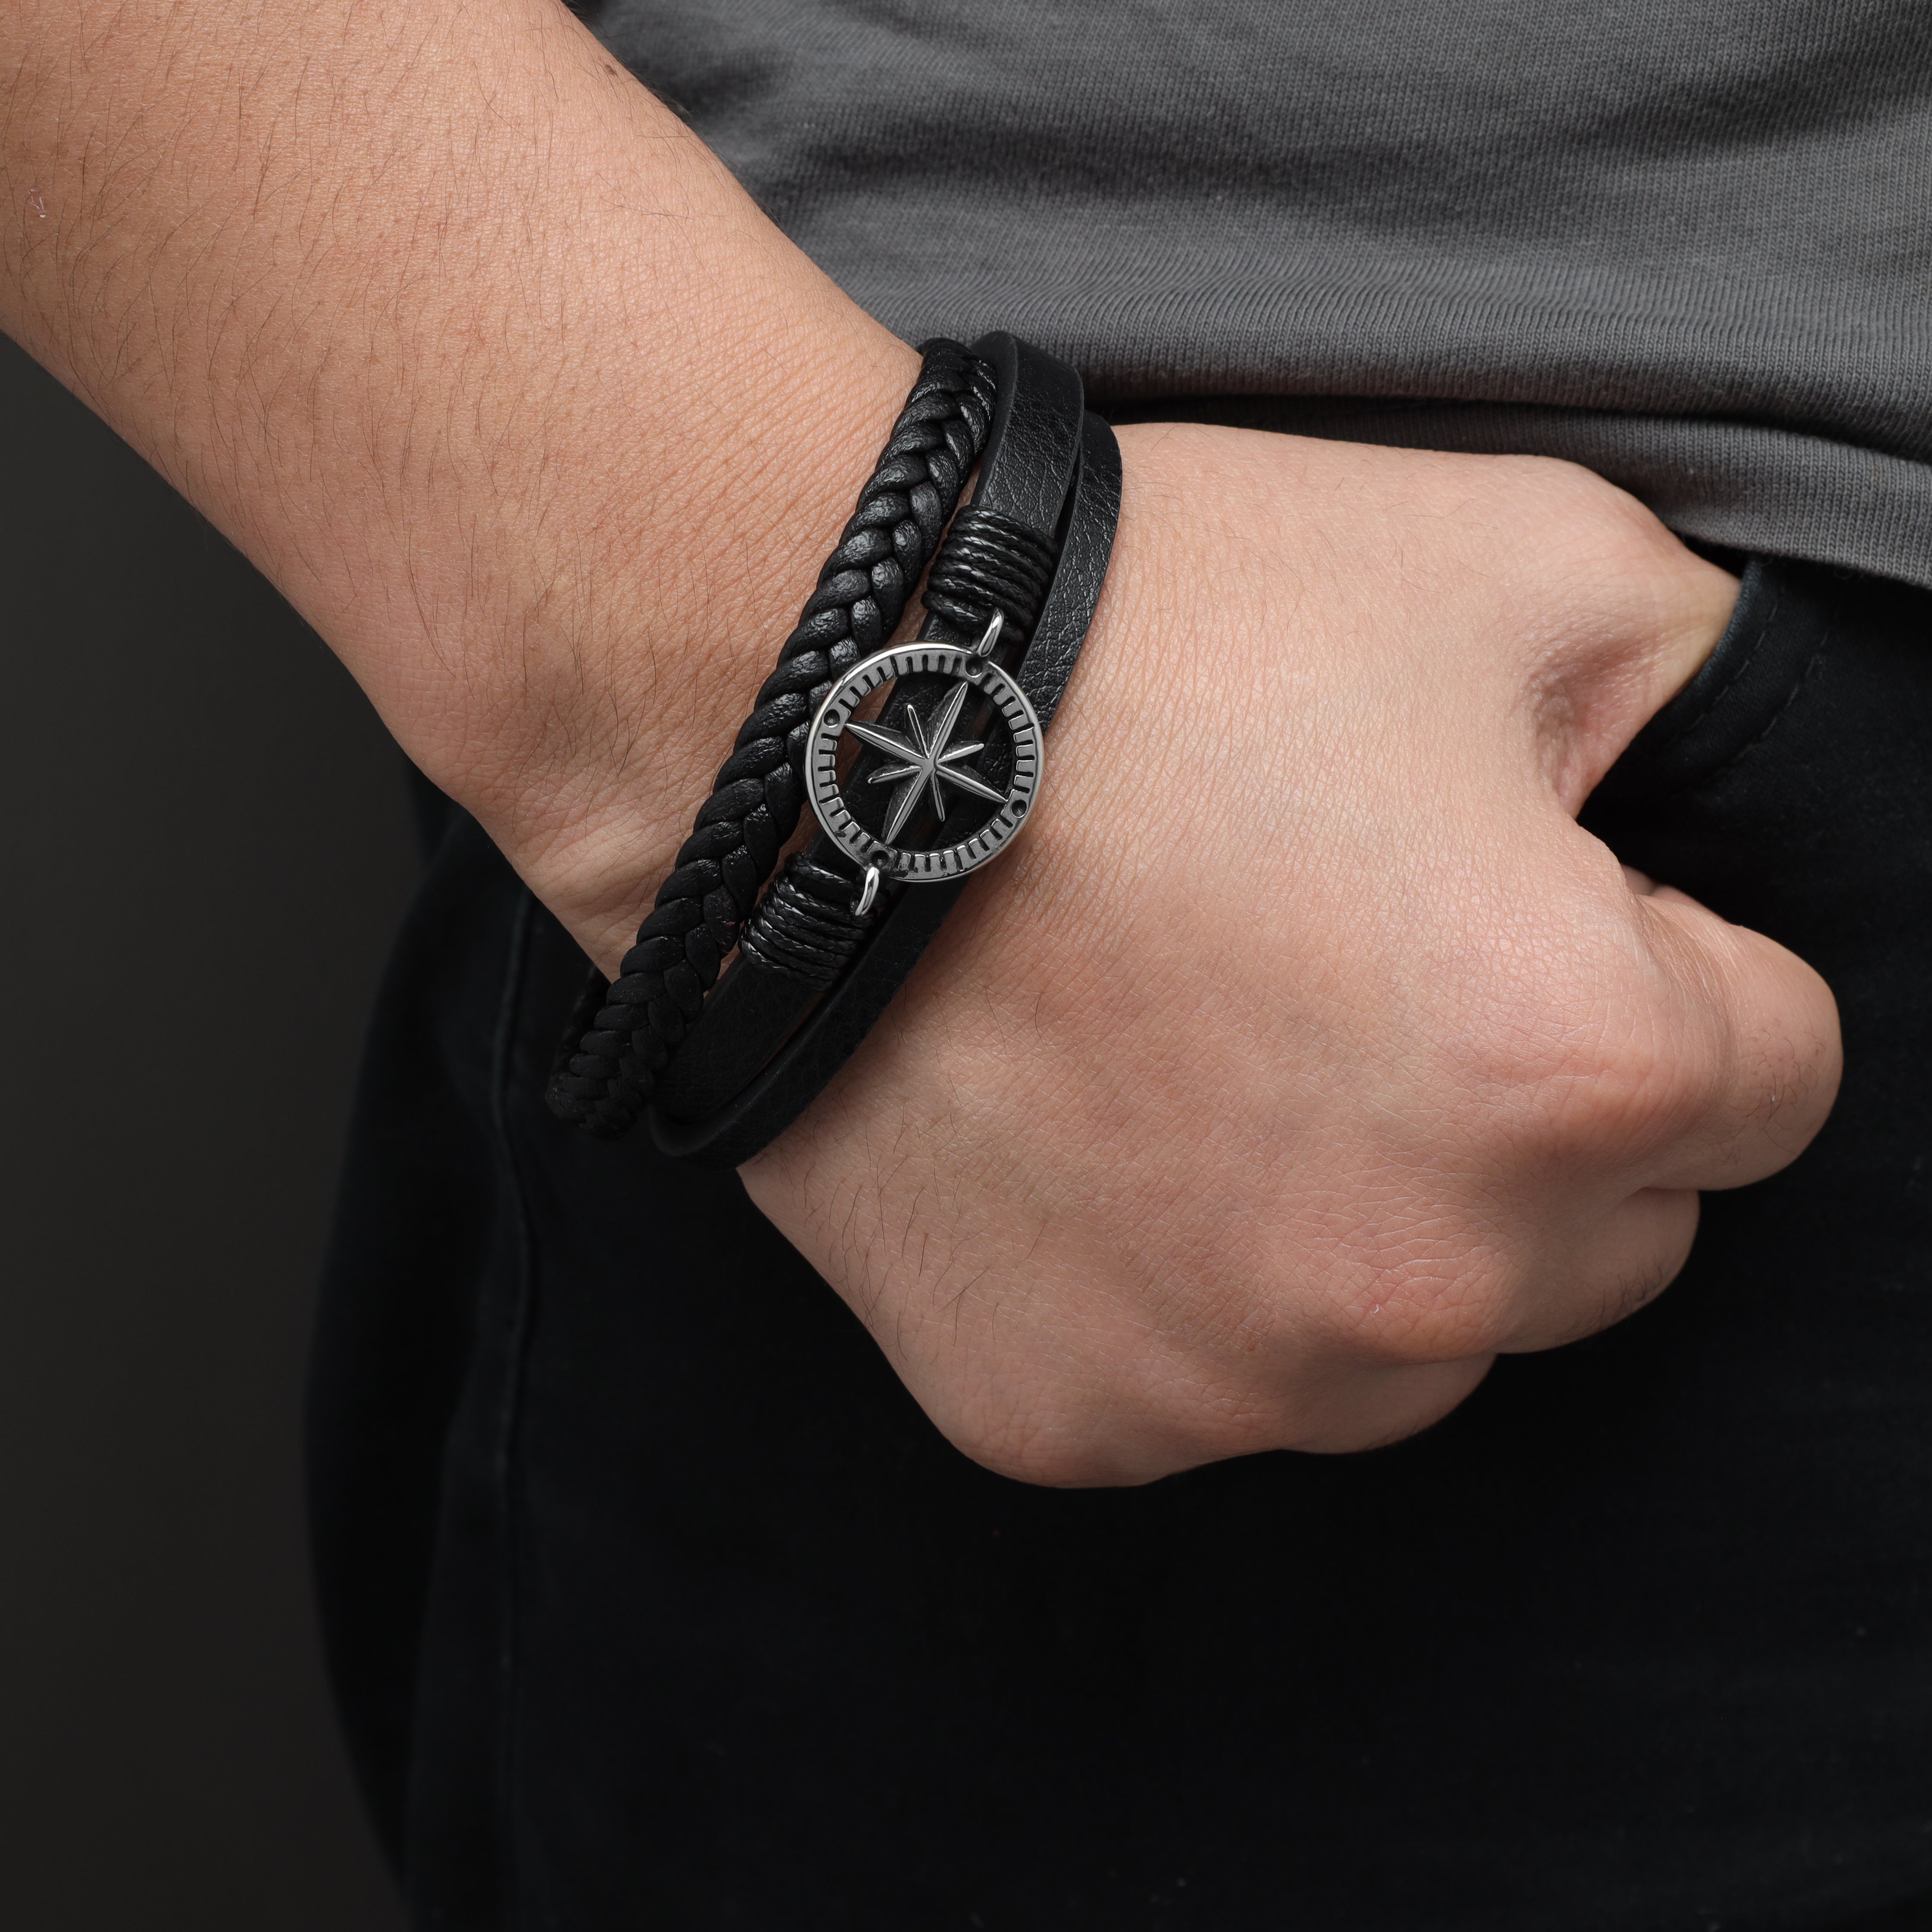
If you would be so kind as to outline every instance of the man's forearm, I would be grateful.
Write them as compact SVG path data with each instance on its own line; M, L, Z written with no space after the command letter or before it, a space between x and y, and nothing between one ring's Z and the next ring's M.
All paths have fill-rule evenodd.
M914 361L784 241L698 142L553 0L319 0L292 13L248 0L105 6L86 0L16 0L0 27L7 195L0 320L223 527L342 653L412 755L482 815L520 863L575 898L580 928L619 947L645 874L675 842L883 436Z

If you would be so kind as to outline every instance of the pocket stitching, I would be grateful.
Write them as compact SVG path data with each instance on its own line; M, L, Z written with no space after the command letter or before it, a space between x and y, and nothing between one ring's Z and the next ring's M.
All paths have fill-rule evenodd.
M1704 722L1748 670L1773 630L1784 598L1782 588L1774 590L1771 605L1761 621L1756 636L1732 664L1721 683L1710 692L1695 712L1678 723L1671 733L1671 742L1679 742Z
M1779 705L1758 733L1695 782L1697 786L1708 783L1738 765L1744 758L1766 741L1801 694L1832 640L1828 629L1822 635L1809 654L1802 668Z

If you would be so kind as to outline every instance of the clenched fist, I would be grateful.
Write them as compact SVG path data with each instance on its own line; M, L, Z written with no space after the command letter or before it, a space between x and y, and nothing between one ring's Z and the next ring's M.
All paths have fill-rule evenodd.
M1353 1449L1423 1427L1471 1390L1498 1352L1549 1348L1616 1321L1667 1285L1690 1247L1700 1190L1754 1180L1790 1162L1822 1124L1839 1076L1835 1007L1822 980L1783 948L1626 872L1574 816L1627 742L1696 669L1723 630L1736 588L1627 496L1582 470L1540 460L1417 454L1192 425L1126 430L1126 507L1106 596L1052 742L1043 804L1024 848L978 880L886 1019L822 1101L745 1172L754 1199L853 1305L938 1424L970 1455L1015 1476L1058 1484L1120 1483L1264 1448Z

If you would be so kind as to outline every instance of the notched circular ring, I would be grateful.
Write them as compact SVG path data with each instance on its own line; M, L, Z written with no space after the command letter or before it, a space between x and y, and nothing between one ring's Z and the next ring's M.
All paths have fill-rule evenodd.
M854 861L901 884L938 883L969 873L998 854L1021 828L1036 797L1042 770L1043 733L1026 694L1006 671L974 650L938 644L912 643L877 654L854 667L828 693L813 719L806 749L806 789L814 814L830 837ZM840 740L848 734L884 757L886 763L866 775L867 787L892 786L881 832L875 835L856 816L838 776ZM950 678L954 682L922 710L909 702L895 728L854 716L874 692L898 679ZM1010 738L1010 776L1003 790L976 769L988 746L982 740L953 741L975 694L988 725L997 721ZM922 808L929 809L936 838L955 804L970 798L993 807L970 834L951 843L908 846L896 842Z

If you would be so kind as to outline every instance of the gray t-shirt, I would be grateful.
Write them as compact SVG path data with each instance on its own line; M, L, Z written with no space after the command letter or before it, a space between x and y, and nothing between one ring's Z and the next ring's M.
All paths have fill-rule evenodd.
M1358 440L1572 457L1631 489L1682 532L1718 543L1850 565L1932 585L1932 9L1912 0L604 0L586 10L616 53L680 110L786 231L877 317L909 338L1008 327L1075 362L1102 401Z

